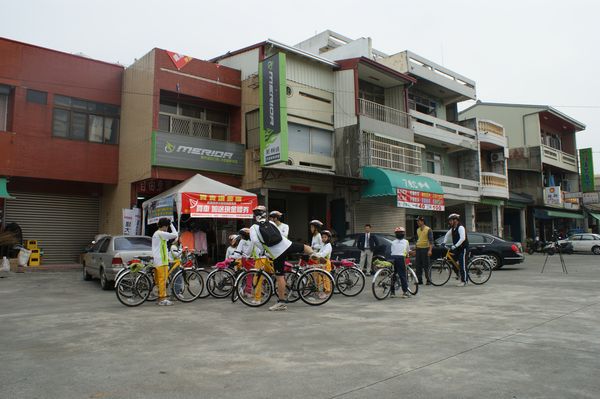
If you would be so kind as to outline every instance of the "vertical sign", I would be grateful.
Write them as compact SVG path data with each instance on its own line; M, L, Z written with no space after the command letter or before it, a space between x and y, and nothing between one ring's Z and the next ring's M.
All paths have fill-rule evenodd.
M581 188L582 192L591 192L595 191L594 173L593 164L593 159L592 148L579 149L580 164L580 168Z
M288 158L288 137L287 114L286 73L286 61L285 54L280 52L264 60L259 67L259 93L260 115L260 144L261 166L283 162L287 162Z

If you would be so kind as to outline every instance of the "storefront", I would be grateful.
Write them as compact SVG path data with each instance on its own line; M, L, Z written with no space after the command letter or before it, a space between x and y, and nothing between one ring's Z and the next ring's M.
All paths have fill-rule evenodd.
M480 202L475 205L475 219L476 231L502 237L504 236L503 221L502 222L503 214L504 201L499 199L489 198L482 198Z
M369 182L362 192L361 200L355 204L354 211L355 225L359 229L366 223L373 224L373 231L393 233L394 227L403 226L407 229L407 237L414 237L416 229L416 216L424 216L428 225L433 226L437 225L445 209L445 205L442 186L436 181L427 177L380 168L372 167L362 167L362 174Z
M570 212L562 210L547 209L541 208L534 208L533 213L536 236L538 236L543 240L549 240L553 239L555 231L560 237L567 237L570 233L579 232L583 232L583 225L582 225L584 217L582 213L576 212Z

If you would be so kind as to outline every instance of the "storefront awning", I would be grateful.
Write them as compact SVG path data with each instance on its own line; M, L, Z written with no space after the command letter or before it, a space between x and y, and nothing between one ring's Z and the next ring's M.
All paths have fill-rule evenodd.
M500 206L504 205L504 201L499 199L487 198L483 198L480 200L480 204L485 205Z
M565 218L576 219L584 219L584 216L582 214L569 212L551 210L535 209L534 212L534 216L539 219Z
M600 213L588 212L591 216L599 221L600 221Z
M398 188L402 189L419 191L437 194L444 194L442 187L437 181L430 178L418 175L394 171L386 169L373 167L362 167L362 174L363 178L369 180L369 184L363 189L362 197L396 196Z
M7 183L8 183L6 178L0 178L0 198L10 199L14 199L16 197L11 196L8 192L7 187Z

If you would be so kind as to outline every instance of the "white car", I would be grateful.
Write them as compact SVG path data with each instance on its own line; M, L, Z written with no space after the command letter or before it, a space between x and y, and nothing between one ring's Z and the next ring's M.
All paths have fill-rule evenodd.
M592 252L593 254L600 255L600 235L596 234L586 233L576 234L570 236L564 240L560 240L559 243L568 243L572 244L574 252Z

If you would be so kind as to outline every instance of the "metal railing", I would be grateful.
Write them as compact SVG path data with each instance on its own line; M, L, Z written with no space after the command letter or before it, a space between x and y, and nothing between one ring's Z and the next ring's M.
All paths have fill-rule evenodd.
M417 146L378 136L372 133L363 132L363 157L361 164L364 166L375 166L395 170L414 173L420 173L422 168L421 159L421 148Z
M481 172L481 182L482 186L487 186L507 188L508 186L507 180L506 176L500 174L489 172Z
M389 107L364 99L358 99L359 105L359 114L376 120L388 123L407 128L409 127L409 114L397 109Z
M486 132L495 134L504 137L505 135L504 128L500 125L497 124L490 121L485 121L481 120L479 121L478 122L478 128L479 132Z
M546 145L541 144L543 157L572 166L577 167L577 160L575 156L556 149Z
M476 133L474 130L434 117L424 114L414 110L410 110L410 115L414 118L415 122L427 125L444 131L459 136L471 139L476 139Z
M460 178L445 175L426 173L422 173L423 176L426 176L436 180L444 187L448 187L458 189L472 191L479 191L480 184L478 181Z
M214 125L228 129L226 125L198 119L169 114L161 113L161 116L169 117L169 125L168 132L178 134L199 137L212 138L212 126Z

